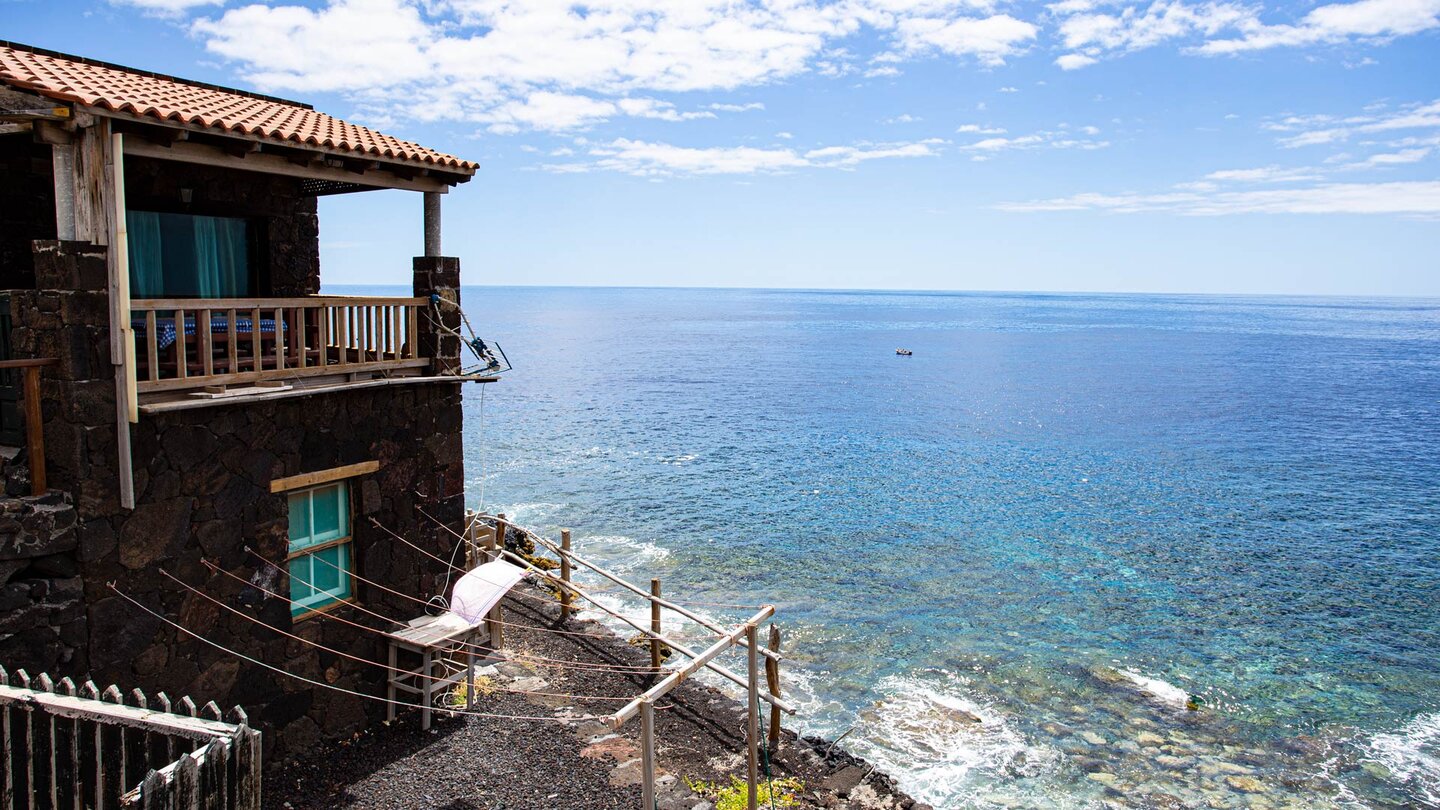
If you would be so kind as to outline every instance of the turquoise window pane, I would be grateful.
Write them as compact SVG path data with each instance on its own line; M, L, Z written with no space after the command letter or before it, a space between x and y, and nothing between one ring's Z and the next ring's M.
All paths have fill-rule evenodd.
M310 544L311 531L310 512L310 494L306 491L289 496L289 536L292 551Z
M291 600L298 603L303 603L313 598L315 592L311 584L312 579L311 570L312 563L308 555L292 559L289 565Z
M312 491L313 519L312 535L316 541L326 541L340 538L346 535L346 514L348 510L345 485L341 484L316 489Z
M312 585L318 591L329 593L333 593L339 590L344 579L342 574L343 560L339 552L342 547L337 546L329 549L318 551L312 554Z

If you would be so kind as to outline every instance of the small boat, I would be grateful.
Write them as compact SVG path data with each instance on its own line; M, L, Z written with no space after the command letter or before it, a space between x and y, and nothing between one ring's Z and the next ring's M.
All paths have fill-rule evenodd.
M913 352L911 350L904 348L896 348L896 354L900 356L912 356Z

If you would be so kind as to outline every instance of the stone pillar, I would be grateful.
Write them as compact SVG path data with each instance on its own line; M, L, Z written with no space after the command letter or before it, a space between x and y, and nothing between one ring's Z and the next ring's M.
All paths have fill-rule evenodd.
M460 266L458 257L414 257L413 262L414 283L413 295L434 301L438 298L435 304L429 304L418 322L419 350L421 355L433 358L432 373L438 375L460 373L462 348L459 336L463 331L460 313ZM445 327L437 329L436 320Z

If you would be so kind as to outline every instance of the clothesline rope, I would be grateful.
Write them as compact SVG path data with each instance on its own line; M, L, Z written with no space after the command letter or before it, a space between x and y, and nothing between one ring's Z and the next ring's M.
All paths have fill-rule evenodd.
M583 670L621 674L647 674L653 671L648 667L635 667L623 665L589 664L545 657L519 651L509 651L512 657L543 662L548 666L560 669ZM202 564L219 573L235 580L248 587L252 587L274 598L293 604L287 597L249 581L221 568L213 562L202 560ZM374 634L386 635L385 631L362 624L330 612L321 612L314 614L322 618L355 627ZM357 602L351 602L349 606L363 613L402 628L409 627L408 623L372 610ZM284 569L266 559L253 550L247 548L248 552L266 565L282 573L289 574ZM458 642L461 648L491 651L488 647L467 642Z
M108 586L114 593L137 608L165 624L190 636L222 652L306 684L377 702L411 708L415 708L413 704L358 692L300 676L219 644L151 609L118 588L113 581ZM444 709L452 714L490 719L558 723L569 725L579 721L604 721L609 716L579 715L562 717L513 715L479 712L461 709Z
M338 650L294 634L264 622L219 600L179 579L169 572L161 569L161 573L186 590L254 624L263 626L293 640L330 653L394 673L411 675L434 682L448 682L447 678L395 667ZM628 698L622 698L588 695L545 692L529 690L520 690L491 686L488 690L516 694L568 698L578 700L617 701L628 701Z

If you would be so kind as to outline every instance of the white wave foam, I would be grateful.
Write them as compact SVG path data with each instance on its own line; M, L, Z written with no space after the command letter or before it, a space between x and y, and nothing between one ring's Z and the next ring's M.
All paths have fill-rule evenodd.
M1388 770L1394 781L1405 786L1430 806L1440 806L1440 713L1419 715L1396 732L1375 734L1368 742L1366 759L1378 763Z
M1149 676L1130 670L1123 669L1118 671L1132 686L1143 694L1159 702L1179 708L1185 708L1189 700L1189 694L1183 689L1158 678Z
M964 681L950 672L930 671L920 675L884 677L876 685L885 697L860 715L871 731L854 745L859 753L901 779L906 789L920 799L943 807L974 787L973 777L1002 778L1037 775L1053 768L1059 757L1053 750L1032 746L1000 710L966 692Z
M565 504L545 502L523 502L492 508L486 511L506 514L508 521L524 526L528 526L543 523L545 518L564 507Z
M641 540L622 535L593 535L577 538L577 552L606 568L613 568L617 574L645 568L668 558L671 554L670 550L649 541Z

